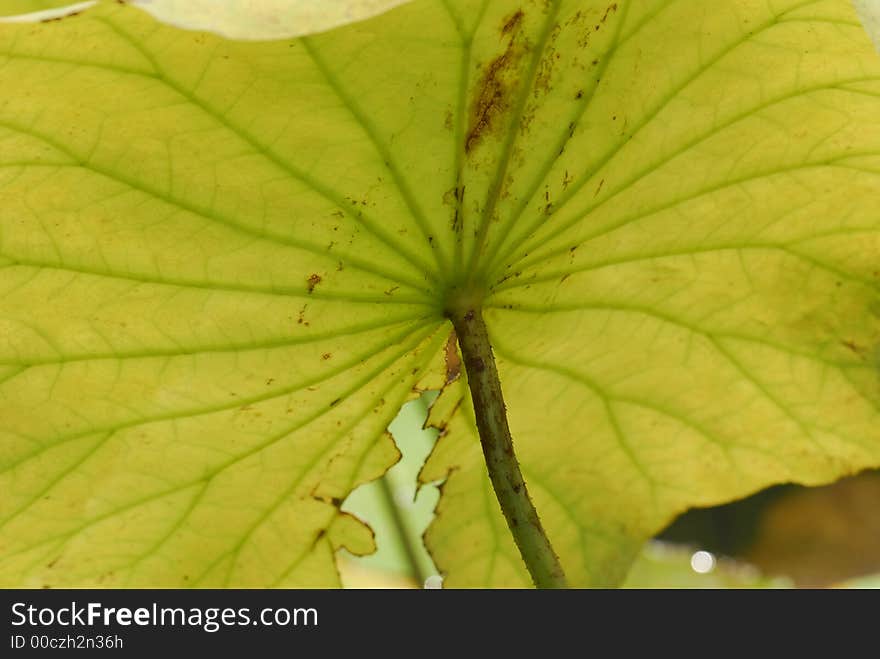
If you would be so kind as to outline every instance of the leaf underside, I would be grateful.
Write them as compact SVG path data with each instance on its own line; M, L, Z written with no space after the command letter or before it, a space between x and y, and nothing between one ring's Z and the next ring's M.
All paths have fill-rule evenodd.
M429 421L446 430L420 478L447 481L427 543L449 586L517 586L529 583L485 476L463 380L452 367L443 307L450 292L469 286L481 291L523 473L572 585L619 584L642 541L687 507L725 502L776 482L824 483L880 461L880 62L847 0L620 0L616 2L419 0L364 22L298 40L243 44L161 25L138 10L112 3L45 25L0 26L0 406L0 584L30 586L324 586L337 584L334 549L371 550L370 530L338 508L352 488L383 473L399 454L384 430L414 390L445 386Z

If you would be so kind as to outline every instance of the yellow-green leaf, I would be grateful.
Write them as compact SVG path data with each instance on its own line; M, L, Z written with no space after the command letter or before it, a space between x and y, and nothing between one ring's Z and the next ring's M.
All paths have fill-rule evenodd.
M597 73L585 82L569 81L569 113L539 124L541 115L561 112L548 98L531 115L531 132L516 135L513 161L486 238L493 292L487 313L518 450L529 488L572 582L579 584L618 584L642 540L661 529L677 511L740 497L774 482L824 483L879 460L880 270L880 68L847 3L621 3L609 55L595 57ZM428 543L451 585L527 586L528 582L483 473L474 427L461 418L442 442L425 477L433 480L452 468ZM549 97L562 105L563 77Z
M366 21L297 40L241 43L162 25L136 8L107 3L50 24L0 26L0 483L0 583L8 585L291 586L335 584L334 549L370 550L369 532L337 508L350 489L383 473L398 455L384 430L413 389L451 380L432 415L446 430L422 478L447 478L428 544L449 585L525 585L529 582L486 481L463 383L447 359L446 295L462 285L482 292L514 436L529 489L573 585L619 584L644 540L686 507L730 500L777 481L820 483L880 462L880 61L847 0L737 0L525 1L417 0Z

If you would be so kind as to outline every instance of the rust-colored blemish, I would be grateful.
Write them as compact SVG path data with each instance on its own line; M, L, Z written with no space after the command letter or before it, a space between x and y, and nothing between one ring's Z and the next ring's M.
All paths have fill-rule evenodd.
M565 191L568 187L574 180L573 175L572 177L567 169L563 172L562 185L562 190Z
M313 293L316 286L322 281L322 277L316 273L310 275L307 279L307 289L309 294Z
M849 340L845 340L840 343L846 348L860 357L864 357L867 353L867 349L859 345L854 341Z
M507 19L502 27L501 31L504 36L518 30L524 17L524 12L520 9Z
M618 3L613 3L607 7L602 18L600 19L600 23L603 24L606 22L610 14L615 13L618 9Z
M61 21L65 19L74 17L82 14L84 10L77 10L63 15L54 17L41 19L39 22L42 23L48 23Z
M551 82L556 63L562 58L557 51L555 45L562 29L562 25L556 24L551 32L546 47L544 56L541 58L535 80L533 94L536 98L551 91Z
M452 208L450 225L453 232L457 233L461 231L462 227L462 217L461 208L463 203L465 187L457 183L455 186L446 191L443 196L443 204ZM429 242L433 243L433 237L429 237Z
M446 372L445 379L446 385L458 379L461 371L461 359L458 353L457 344L457 336L455 330L452 330L445 345L445 368Z
M484 67L471 107L469 126L465 139L465 153L470 154L479 143L484 135L492 130L496 123L496 119L509 107L511 91L515 86L516 81L513 73L517 64L525 50L525 45L520 37L525 14L519 9L502 24L501 35L508 40L504 52L493 59Z
M308 305L309 304L305 304L299 312L297 320L297 324L303 325L307 327L311 324L306 320L305 315Z

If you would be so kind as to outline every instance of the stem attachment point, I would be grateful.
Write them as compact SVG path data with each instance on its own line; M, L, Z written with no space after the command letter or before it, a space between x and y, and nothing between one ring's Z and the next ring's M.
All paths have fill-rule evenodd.
M465 366L482 448L491 481L502 511L526 566L537 588L565 588L567 584L560 562L550 543L530 498L515 454L506 414L506 408L486 326L477 300L460 297L457 302L472 302L453 305L446 313L455 329Z

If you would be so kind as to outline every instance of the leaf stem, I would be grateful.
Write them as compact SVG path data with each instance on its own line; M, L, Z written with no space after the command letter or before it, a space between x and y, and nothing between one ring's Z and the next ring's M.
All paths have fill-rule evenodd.
M418 557L416 546L413 541L413 534L396 499L393 486L387 473L378 480L380 491L396 532L400 546L403 549L411 576L417 581L419 587L423 587L430 574L426 574Z
M445 312L454 325L464 361L482 448L491 482L505 518L536 588L566 588L566 580L560 562L542 526L536 510L529 496L514 450L499 378L486 326L482 317L480 304L461 302Z

